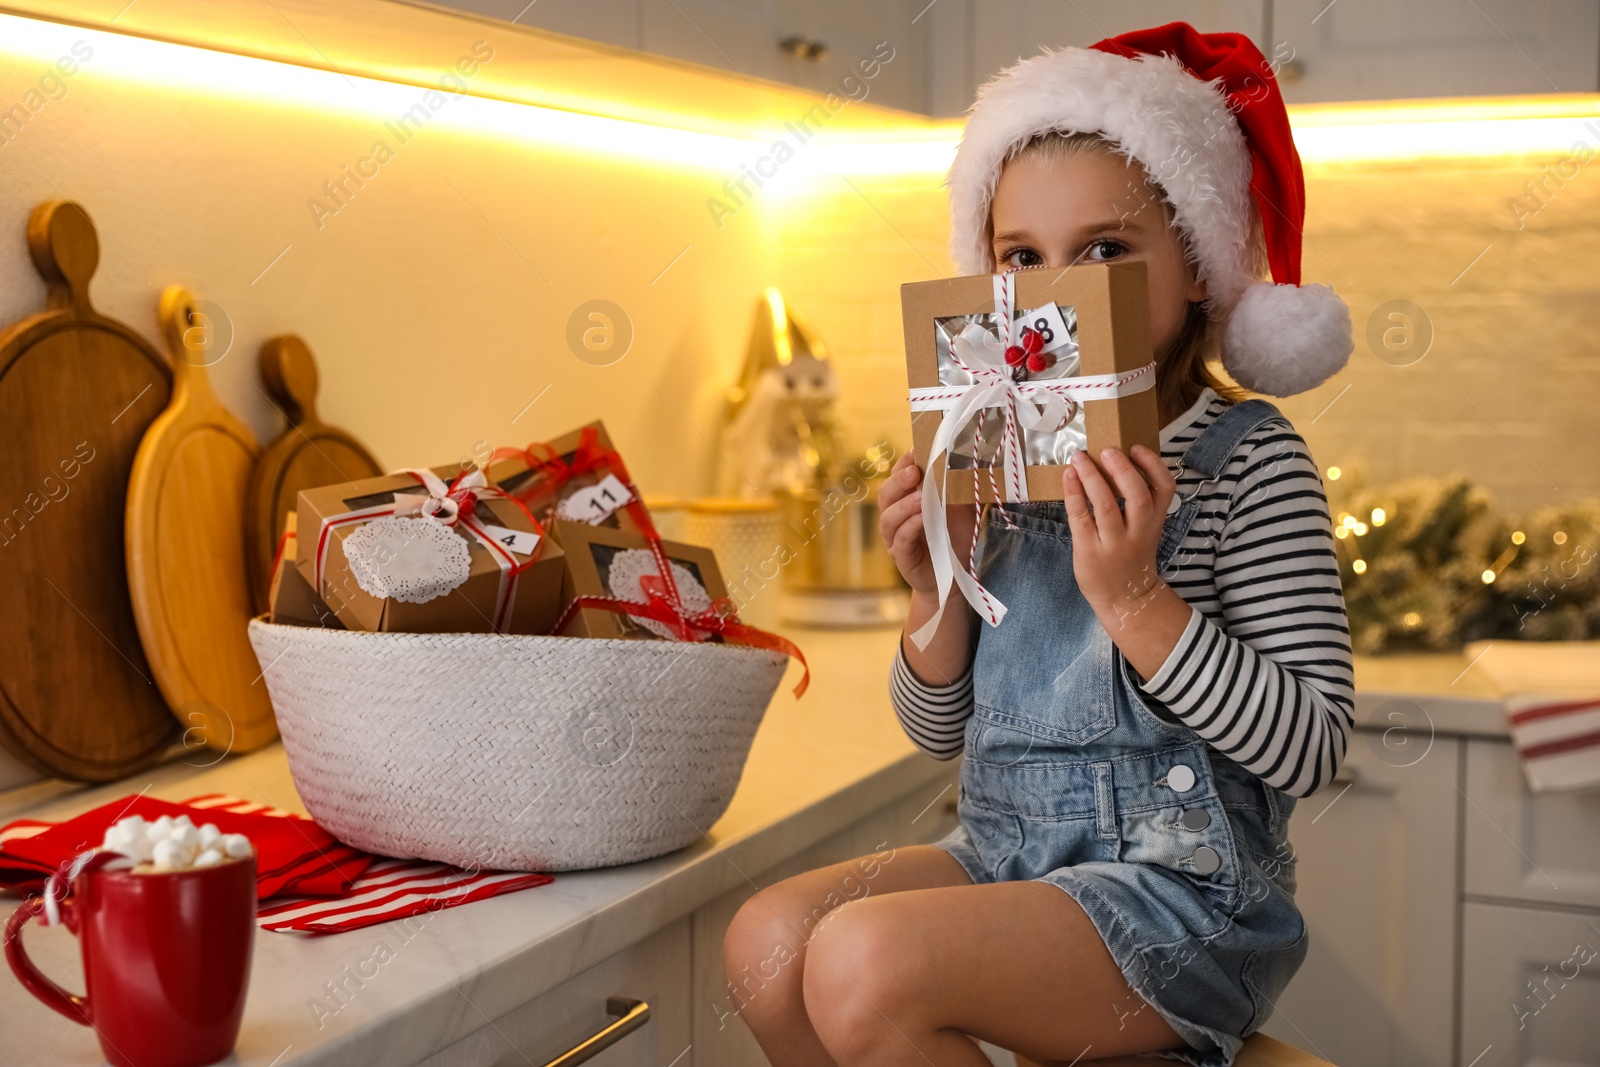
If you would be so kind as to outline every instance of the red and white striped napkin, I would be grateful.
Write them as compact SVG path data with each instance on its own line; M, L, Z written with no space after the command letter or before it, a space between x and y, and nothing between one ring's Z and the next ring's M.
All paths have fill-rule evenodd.
M310 819L231 795L214 793L192 797L174 806L193 810L191 818L199 825L207 812L236 816L268 816L295 820L297 831L293 838L305 840L307 852L293 860L293 869L273 881L259 871L266 895L258 904L258 925L265 930L311 934L335 933L402 919L552 882L554 877L546 873L472 870L434 862L373 856L336 841ZM29 884L21 879L40 866L37 858L22 858L23 854L40 852L27 843L62 825L23 818L0 828L0 874L10 864L13 884L20 889ZM72 840L73 852L100 842L81 832ZM108 825L132 806L120 805L94 822ZM314 887L315 895L294 895L307 887ZM142 805L166 803L143 798Z
M1477 641L1469 643L1463 651L1476 669L1483 671L1500 691L1513 741L1531 792L1587 789L1600 786L1600 642Z

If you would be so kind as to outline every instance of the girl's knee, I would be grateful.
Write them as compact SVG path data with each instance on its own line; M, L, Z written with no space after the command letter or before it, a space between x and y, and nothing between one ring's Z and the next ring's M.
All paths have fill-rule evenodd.
M802 974L802 995L806 1011L820 1038L834 1054L860 1054L897 1032L890 1020L907 1023L906 1011L914 1009L914 976L908 974L908 944L894 929L896 924L888 913L866 900L835 908L809 944L806 966Z
M800 1000L801 958L805 949L805 937L794 926L795 903L776 886L758 892L743 904L730 923L723 938L723 963L729 1001L740 1014L747 1006L757 1014L803 1010Z

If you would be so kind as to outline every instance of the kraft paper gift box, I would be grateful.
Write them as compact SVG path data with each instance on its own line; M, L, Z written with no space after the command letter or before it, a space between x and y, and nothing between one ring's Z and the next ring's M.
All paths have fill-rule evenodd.
M433 493L414 474L405 472L302 491L297 500L296 564L301 574L347 628L372 632L446 633L461 632L548 633L557 617L565 571L562 549L514 501L493 498L494 490L482 484L471 490L478 497L470 514L463 507L447 538L435 527L386 526L380 539L360 534L378 520L422 522L415 509ZM419 560L449 572L445 578L430 570L422 587L406 584L399 566L415 571ZM354 573L350 554L351 537L358 537L364 574ZM461 473L457 467L439 467L430 472L446 485ZM380 596L362 585L368 585L393 594Z
M341 630L346 628L305 578L296 564L296 512L289 512L286 516L284 532L279 544L269 590L269 621L276 624L311 626Z
M944 488L945 503L1061 500L1063 467L1074 450L1085 449L1098 468L1101 449L1115 446L1125 453L1138 442L1158 452L1160 427L1149 325L1145 264L1112 262L1075 265L1065 269L1032 268L1005 275L968 276L902 285L901 293L916 463ZM1013 370L1005 365L1000 308L1008 296L1015 316L1010 340L1020 346L1025 326L1046 338L1051 365L1041 371ZM1012 470L1007 455L1022 459L1021 470ZM1001 293L1004 277L1012 279L1010 293Z
M526 449L497 449L485 469L490 483L522 501L540 522L548 526L560 518L645 533L635 514L649 515L620 455L616 451L601 421L597 420L545 442L537 442ZM633 500L636 507L625 506Z
M581 595L645 602L638 579L640 575L659 573L645 537L632 531L557 519L550 530L565 552L566 576L562 597L563 610ZM686 613L691 615L728 595L712 549L663 540L661 546L671 566ZM655 620L643 620L623 612L594 607L580 607L558 634L565 636L616 638L672 639ZM682 581L685 571L692 582Z

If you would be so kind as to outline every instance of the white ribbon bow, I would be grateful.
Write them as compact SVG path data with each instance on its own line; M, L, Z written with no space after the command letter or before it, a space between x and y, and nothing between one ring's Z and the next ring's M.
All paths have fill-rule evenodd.
M998 340L974 323L952 341L952 360L974 378L971 383L910 389L909 396L912 411L942 410L944 414L933 440L922 486L922 516L937 588L937 607L932 617L910 637L919 649L925 649L941 621L952 583L959 587L968 603L991 625L998 625L1007 611L974 577L978 518L982 511L976 490L974 538L968 561L963 563L951 542L941 487L934 475L939 457L948 455L958 433L976 416L980 421L988 408L1000 407L1003 415L1000 451L1006 471L1007 501L1028 502L1025 449L1018 428L1045 433L1059 432L1073 419L1082 401L1114 398L1154 388L1155 361L1133 371L1058 379L1032 380L1020 377L1024 370L1005 366L1002 352L1013 343L1014 287L1010 272L994 276L995 311L1003 334ZM974 462L980 425L974 431ZM978 472L973 468L975 491Z

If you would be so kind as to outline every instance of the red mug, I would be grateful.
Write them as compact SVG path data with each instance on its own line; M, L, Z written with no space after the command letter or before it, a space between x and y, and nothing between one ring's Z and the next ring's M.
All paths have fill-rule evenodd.
M116 1067L200 1067L227 1058L234 1048L242 1020L252 956L257 910L256 860L252 855L212 866L145 873L87 865L72 880L70 894L60 901L61 921L80 939L87 990L83 997L69 992L37 971L22 946L21 927L46 909L44 896L32 896L14 911L5 927L5 957L21 983L49 1007L95 1031L107 1061Z

